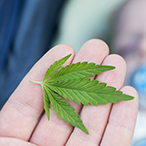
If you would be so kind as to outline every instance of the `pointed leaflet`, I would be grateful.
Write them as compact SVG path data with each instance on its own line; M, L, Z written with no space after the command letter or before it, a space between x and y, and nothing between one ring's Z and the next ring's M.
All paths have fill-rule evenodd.
M54 91L65 98L67 98L71 100L71 101L75 100L78 104L83 103L81 104L88 105L88 103L89 103L96 106L98 103L103 105L107 103L107 102L112 103L116 103L114 102L121 101L132 100L133 98L133 97L122 93L121 91L116 91L116 88L110 86L106 86L106 83L100 83L96 80L91 80L86 78L84 79L69 80L67 79L63 81L54 82L47 84L46 85Z
M65 122L69 124L70 123L74 126L76 126L87 134L89 134L89 133L86 128L83 124L81 119L80 119L78 114L75 111L74 113L74 108L71 107L69 103L68 103L64 100L58 95L49 89L50 88L45 87L45 91L46 90L48 95L53 109L58 116L59 114L59 117L62 121L64 118Z
M49 98L47 92L43 86L42 84L43 93L44 99L44 108L47 115L48 120L50 120L50 109L49 111L50 107L50 103Z
M83 62L81 63L82 62L77 62L77 63L69 65L68 65L65 67L63 67L49 78L45 81L48 82L57 81L62 80L67 78L69 79L78 78L93 77L95 73L96 76L97 75L101 73L102 72L114 69L116 68L113 66L101 65L97 65L94 63Z
M54 62L48 69L45 74L45 76L43 80L44 81L49 77L55 72L62 67L62 66L67 60L71 55L72 54L70 54L66 56L57 61Z

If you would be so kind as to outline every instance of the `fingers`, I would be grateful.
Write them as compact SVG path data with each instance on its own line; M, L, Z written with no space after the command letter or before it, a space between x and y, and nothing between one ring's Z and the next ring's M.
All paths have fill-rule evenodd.
M46 116L45 114L44 114L32 137L30 141L36 144L45 146L46 145L57 145L57 146L61 145L61 146L65 144L73 129L73 127L72 126L67 124L63 121L59 119L55 112L51 110L51 114L50 112L51 117L49 123ZM103 41L97 40L90 40L83 45L80 50L76 56L73 61L74 63L79 61L84 62L82 61L94 62L98 64L100 64L108 54L108 50L109 51L107 46ZM80 110L81 109L81 105L79 105L74 102L70 102L71 106L73 106L78 114ZM48 138L49 136L49 140Z
M135 89L131 87L128 86L121 89L125 94L128 94L134 96L135 98L134 100L128 101L119 102L113 105L109 119L106 130L101 143L101 146L106 146L110 145L115 146L127 146L131 145L131 143L134 131L136 120L138 108L138 95Z
M67 62L66 64L73 62L83 61L94 62L98 64L111 65L117 66L115 70L105 72L99 75L97 78L100 82L105 82L109 85L116 87L119 90L122 86L124 80L126 69L125 61L121 57L117 55L108 55L108 48L106 44L99 40L90 40L83 45L81 49L78 53L74 59L74 50L69 46L65 45L61 45L57 46L48 52L31 70L26 76L12 95L2 110L0 114L0 136L18 138L22 140L29 140L30 137L37 123L39 118L43 111L43 98L42 91L40 86L28 82L31 80L42 81L42 80L47 69L53 62L71 53L73 54ZM137 108L137 101L136 99L132 101L124 102L119 102L113 105L109 104L102 106L84 106L81 113L81 117L90 134L91 135L87 135L77 128L73 129L72 125L66 124L62 119L61 121L52 109L50 109L50 120L49 122L45 113L43 115L34 132L30 140L33 143L39 145L73 145L97 145L101 144L106 145L106 142L111 134L113 128L115 132L119 132L120 137L124 135L126 130L129 132L129 138L125 138L121 139L125 144L129 144L129 141L131 141L132 134L135 123ZM133 96L137 97L137 94L134 89L129 87L121 88L127 94L133 92ZM74 107L76 112L79 113L82 107L74 102L70 102L72 107ZM120 139L116 134L112 137L114 138L120 140ZM131 120L125 122L124 118L131 118ZM122 121L117 120L119 115L123 115L118 118ZM131 109L133 109L133 114ZM124 110L127 109L127 112ZM103 134L104 136L102 140Z
M104 105L92 106L93 105L88 106L84 106L81 113L81 118L83 121L89 132L89 135L87 135L81 131L77 128L76 127L69 140L67 144L67 145L71 146L74 145L95 146L99 145L100 142L104 133L105 128L107 123L111 108L111 105L113 104L106 104L108 105ZM104 72L97 77L97 79L101 82L105 82L109 85L111 85L117 88L118 89L122 87L123 82L125 75L126 70L126 66L125 62L120 56L116 55L110 55L106 57L103 63L105 65L112 65L116 67L116 69L110 71Z
M74 51L70 46L66 45L60 45L58 46L57 46L52 49L47 53L39 60L25 77L20 84L13 94L11 96L8 101L3 108L0 114L0 136L11 137L19 138L20 139L24 140L28 140L39 118L43 111L43 98L41 86L34 84L28 82L31 80L38 81L42 81L42 80L47 69L53 62L71 53L73 54L69 59L66 64L70 63L74 56Z

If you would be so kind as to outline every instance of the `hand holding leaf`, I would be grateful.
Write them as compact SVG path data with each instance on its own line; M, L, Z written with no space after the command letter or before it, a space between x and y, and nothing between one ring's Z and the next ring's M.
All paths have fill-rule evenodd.
M91 80L90 77L92 77L101 73L102 72L114 69L115 67L111 66L101 65L95 65L95 63L80 62L62 67L62 66L65 62L71 55L72 54L70 54L59 60L54 62L48 69L42 82L31 81L31 82L41 84L43 90L44 100L44 108L46 112L49 121L50 117L49 111L50 105L49 103L51 103L52 107L55 112L55 113L59 115L60 119L64 119L66 123L70 123L74 126L76 126L86 133L87 134L89 134L86 128L83 124L77 113L75 113L73 108L64 100L60 97L67 99L67 98L72 101L76 101L78 104L82 103L82 104L87 106L89 104L96 106L99 104L104 105L108 102L111 103L116 103L117 101L121 101L132 100L133 98L132 96L124 94L120 91L116 91L116 88L115 88L111 86L106 86L106 83L100 83L96 80Z
M122 87L126 69L126 65L123 59L118 55L108 55L108 46L102 41L94 39L86 42L76 56L74 51L69 45L59 45L53 48L49 51L38 61L24 78L18 87L11 96L3 108L0 113L0 145L17 145L34 146L38 145L43 146L53 145L57 146L68 145L66 146L75 145L108 145L129 146L131 143L135 125L138 106L138 96L136 90L130 86ZM85 106L79 105L75 102L71 102L69 100L70 105L63 99L68 96L63 97L55 92L56 89L61 90L69 88L68 90L72 90L71 85L75 84L77 88L81 84L77 85L81 79L74 80L73 82L61 79L66 71L60 73L57 71L61 70L63 62L59 62L59 59L70 53L73 54L65 63L66 64L85 61L94 62L98 64L107 64L116 66L116 69L106 72L105 72L94 78L100 81L89 81L90 77L84 78L85 70L82 79L82 80L91 86L95 84L97 86L98 84L103 87L104 92L106 91L113 90L116 97L121 97L121 91L115 92L115 88L106 87L106 83L115 87L125 93L134 96L134 100L126 102L119 102L112 105L110 104L94 106L94 105ZM43 99L40 86L29 83L30 80L40 81L44 79L44 74L49 65L52 69L47 72L51 75L47 75L43 82L37 82L43 86L44 102ZM63 119L65 114L69 115L64 117L67 123L70 119L73 125L76 121L76 126L82 128L73 128L71 124L67 124L62 120L59 119L58 116ZM90 91L87 89L95 89L91 87L87 88L84 84L78 88L81 89L84 87L85 91L83 92ZM60 82L57 81L56 72L61 80ZM90 135L85 134L81 130L88 132L89 131ZM79 99L83 102L86 103L89 98L86 100ZM84 124L83 125L77 114L78 113ZM69 77L74 73L69 70L67 71L71 73ZM46 114L42 111L45 107ZM49 113L51 117L48 123ZM57 60L55 66L52 64ZM75 99L77 100L80 98L75 98L77 96L73 96ZM91 75L89 71L85 73ZM90 102L94 103L91 99L90 97ZM73 92L77 92L74 88ZM46 81L49 79L48 84ZM49 82L49 88L47 87ZM67 93L61 93L65 95ZM75 113L73 107L77 113ZM60 65L57 66L58 62ZM85 126L88 130L86 131ZM47 120L46 113L48 117ZM52 110L55 109L55 112ZM69 85L67 85L67 81Z

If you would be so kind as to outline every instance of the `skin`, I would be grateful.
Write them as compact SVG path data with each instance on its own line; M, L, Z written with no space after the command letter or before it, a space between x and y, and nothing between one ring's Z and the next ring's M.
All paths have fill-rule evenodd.
M129 86L122 87L126 71L126 64L123 58L118 55L113 54L108 56L109 51L108 47L103 41L94 39L87 42L83 45L77 55L74 54L73 48L68 45L64 45L64 44L56 46L46 53L33 67L23 79L20 84L11 96L3 108L0 113L0 146L10 146L8 145L14 146L18 145L25 146L37 146L35 145L44 146L64 146L62 145L71 146L77 145L80 146L93 146L97 145L106 146L112 145L113 146L130 146L132 139L137 115L138 105L138 95L135 89ZM65 64L65 65L69 64L73 62L83 61L94 62L98 64L114 65L117 68L113 70L105 72L96 77L100 82L107 82L107 84L113 86L127 94L134 96L134 100L128 101L119 102L112 104L93 106L92 105L86 106L79 105L74 102L70 102L71 106L73 106L77 113L81 112L81 118L84 124L87 128L90 134L91 135L87 135L79 129L75 128L61 120L58 117L52 109L50 109L50 121L47 120L47 116L43 111L43 97L42 90L40 85L29 83L30 80L38 81L42 81L42 80L47 69L54 61L59 59L71 53L73 54ZM42 116L38 124L39 117Z

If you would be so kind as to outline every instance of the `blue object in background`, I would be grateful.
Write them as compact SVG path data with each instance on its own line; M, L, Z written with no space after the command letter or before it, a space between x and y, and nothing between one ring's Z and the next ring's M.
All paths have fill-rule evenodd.
M38 59L40 59L45 52L49 50L52 44L55 34L59 20L60 12L62 10L65 0L8 0L0 0L0 110L4 104L26 74Z
M131 85L138 91L139 97L139 108L142 109L146 109L146 65L144 65L142 66L136 70L133 74L131 78Z
M135 143L133 146L146 146L146 138L142 139Z
M11 47L12 39L14 36L15 30L21 14L24 3L24 0L1 0L0 3L0 73L1 73L3 68L5 64L6 58Z

